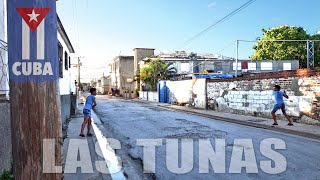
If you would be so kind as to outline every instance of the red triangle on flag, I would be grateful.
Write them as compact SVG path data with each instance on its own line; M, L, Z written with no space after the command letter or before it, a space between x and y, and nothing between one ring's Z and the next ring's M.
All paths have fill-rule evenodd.
M22 17L25 22L27 23L30 28L32 32L35 32L40 23L42 22L45 17L49 12L52 9L50 8L16 8L18 12Z

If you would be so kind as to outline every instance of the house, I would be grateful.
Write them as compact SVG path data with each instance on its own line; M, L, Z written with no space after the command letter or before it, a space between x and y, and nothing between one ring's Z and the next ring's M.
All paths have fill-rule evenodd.
M71 115L75 115L75 110L76 98L77 90L75 82L76 78L76 76L72 70L71 61L73 59L73 55L75 51L59 17L57 18L58 22L57 24L58 26L58 46L59 68L60 77L59 81L60 87L61 111L61 117L63 122L67 119L71 117Z
M126 80L131 79L134 77L134 56L116 56L108 66L110 67L110 85L112 92L113 90L113 94L115 93L121 96L124 96L126 91L134 91L134 86L133 82L129 82Z
M139 76L140 74L140 65L143 60L148 57L153 57L155 53L155 49L151 48L135 48L134 50L133 48L134 54L134 76ZM140 89L140 79L137 79L134 84L134 89L136 90ZM138 94L134 95L137 96L137 95Z

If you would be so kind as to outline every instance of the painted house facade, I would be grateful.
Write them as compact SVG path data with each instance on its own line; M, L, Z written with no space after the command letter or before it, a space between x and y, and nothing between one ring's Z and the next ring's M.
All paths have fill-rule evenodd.
M59 17L58 18L58 52L59 70L59 74L60 78L59 79L60 89L61 111L61 116L63 121L64 121L69 118L73 115L75 114L75 109L77 89L75 84L76 76L73 70L72 71L73 66L71 66L71 62L73 58L74 60L74 55L75 51L69 38L67 34Z
M116 56L110 64L109 62L110 74L110 86L113 91L118 91L118 95L124 96L126 91L134 91L134 84L131 82L127 82L128 79L132 79L134 76L134 56Z

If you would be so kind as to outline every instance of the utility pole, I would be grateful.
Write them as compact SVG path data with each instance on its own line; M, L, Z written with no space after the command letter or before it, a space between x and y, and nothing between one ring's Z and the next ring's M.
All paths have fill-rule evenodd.
M78 88L80 91L81 83L81 72L80 74L81 70L82 63L81 62L81 58L84 58L84 56L77 56L79 57L75 57L73 58L77 58L78 61L77 64L73 64L73 66L78 68L78 73L77 71L78 77L77 78L78 84Z
M15 179L44 179L57 180L62 178L62 135L60 111L59 76L57 25L56 1L52 0L7 0L8 24L8 46L10 89L11 123L13 171Z
M81 85L80 78L81 80L80 76L81 64L80 57L78 57L78 66L77 64L78 68L78 81L79 87Z
M236 40L236 64L235 77L239 76L238 75L238 54L239 44L239 40Z

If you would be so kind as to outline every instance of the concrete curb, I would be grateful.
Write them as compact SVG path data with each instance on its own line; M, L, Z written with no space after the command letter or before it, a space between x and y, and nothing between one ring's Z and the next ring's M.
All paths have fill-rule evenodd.
M116 159L116 154L115 150L113 150L108 140L101 131L98 126L97 121L101 122L103 125L104 123L94 111L92 111L92 117L94 120L92 124L92 129L94 132L96 140L96 142L98 142L100 149L103 155L103 157L106 163L114 163L109 166L108 167L109 171L113 169L119 162L115 162L114 159ZM124 171L122 170L116 173L104 174L101 173L104 179L108 179L105 177L110 176L114 180L125 180L127 179Z
M252 122L241 121L234 119L222 117L211 115L200 113L194 111L182 109L178 109L173 107L167 106L161 106L161 105L157 107L159 107L164 109L177 111L182 112L186 112L186 113L200 116L221 121L237 124L243 125L246 126L258 128L265 129L277 132L286 133L288 134L300 136L313 139L320 140L320 135L315 134L311 133L293 130L281 128L281 127L270 126L262 124L259 124Z

